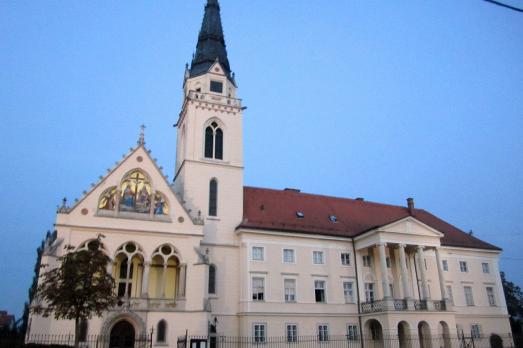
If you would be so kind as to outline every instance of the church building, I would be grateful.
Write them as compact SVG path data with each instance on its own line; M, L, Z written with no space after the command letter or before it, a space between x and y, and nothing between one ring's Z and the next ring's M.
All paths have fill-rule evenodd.
M63 254L65 244L87 249L100 233L105 236L101 248L111 259L109 270L116 282L115 292L120 299L117 305L102 316L84 323L83 334L111 336L123 331L136 336L153 332L152 347L176 347L178 338L187 334L196 336L221 335L231 337L249 337L261 344L271 337L285 337L292 342L298 336L316 336L319 341L328 341L329 337L343 336L350 340L367 337L377 341L392 335L404 340L410 337L448 337L462 333L479 337L510 334L508 315L499 272L500 248L478 239L425 210L416 207L413 199L408 198L404 207L352 199L303 193L295 189L271 189L243 186L243 105L227 54L218 0L207 0L195 54L190 65L186 67L183 85L184 98L176 125L177 137L175 176L170 182L146 147L143 130L135 147L73 205L59 207L56 218L57 239L46 247L41 263L56 264L56 258ZM74 322L31 314L28 335L74 333Z

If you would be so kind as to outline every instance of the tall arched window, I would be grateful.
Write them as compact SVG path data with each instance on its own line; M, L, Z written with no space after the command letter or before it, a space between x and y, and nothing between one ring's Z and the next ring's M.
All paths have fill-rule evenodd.
M217 180L215 179L211 179L209 186L209 216L217 216L217 205L218 187Z
M216 266L212 264L209 266L208 293L211 294L216 294Z
M223 131L216 122L212 122L205 130L205 158L223 159Z
M157 340L155 340L159 343L165 343L166 341L166 333L167 325L165 321L166 320L162 320L158 323L157 328Z

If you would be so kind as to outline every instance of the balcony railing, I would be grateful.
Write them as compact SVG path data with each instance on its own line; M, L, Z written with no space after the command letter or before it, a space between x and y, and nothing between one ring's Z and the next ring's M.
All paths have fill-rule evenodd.
M366 302L361 304L361 309L363 313L367 313L380 312L386 310L385 301L374 301L372 302Z
M386 299L382 300L361 303L361 313L370 313L392 311L446 311L448 310L446 302L443 300L427 301L429 300L416 300L394 299Z
M433 301L433 306L436 311L446 311L447 309L446 302L443 300L435 300L437 301Z
M414 306L415 310L422 311L426 311L428 309L427 302L426 300L414 300Z
M394 302L394 309L397 311L404 311L408 309L407 301L403 299L395 299Z
M241 99L232 98L217 94L211 93L203 93L190 90L188 96L188 98L192 100L199 100L233 107L241 107Z

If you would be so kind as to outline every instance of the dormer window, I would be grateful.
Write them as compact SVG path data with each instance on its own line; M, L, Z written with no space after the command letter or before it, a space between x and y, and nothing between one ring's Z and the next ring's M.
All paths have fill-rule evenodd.
M223 83L219 81L211 81L210 84L210 90L211 92L220 93L220 94L223 93Z
M223 131L216 122L212 122L205 130L205 158L210 158L222 160L223 158Z

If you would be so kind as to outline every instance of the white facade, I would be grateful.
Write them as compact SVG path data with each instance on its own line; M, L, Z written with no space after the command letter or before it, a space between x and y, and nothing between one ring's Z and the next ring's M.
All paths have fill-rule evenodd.
M330 335L345 335L354 330L368 336L372 320L378 321L384 334L397 334L401 322L411 332L417 332L419 325L426 323L433 334L462 330L467 333L478 327L483 335L510 333L507 310L499 276L499 250L445 245L442 241L444 233L411 216L400 219L357 235L334 236L312 230L305 233L276 228L251 228L241 225L246 220L243 175L242 107L234 81L218 60L205 73L194 76L187 73L183 88L185 98L177 125L177 155L174 182L169 183L147 151L142 137L135 148L72 207L61 207L56 218L57 240L46 251L42 263L52 263L67 244L80 247L100 234L104 235L104 250L112 258L111 271L120 287L114 290L122 297L120 305L88 323L88 334L110 335L116 323L128 321L137 333L157 332L160 321L166 323L166 338L160 342L153 340L155 346L176 347L176 339L187 331L192 335L208 335L212 323L220 335L252 337L257 330L266 336L287 336L289 324L300 335L316 335L323 329ZM73 332L73 323L31 315L29 334L61 334ZM221 82L221 92L211 91L211 83ZM128 180L137 180L127 197Z

